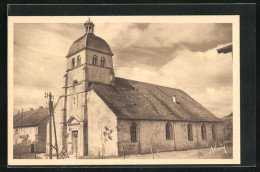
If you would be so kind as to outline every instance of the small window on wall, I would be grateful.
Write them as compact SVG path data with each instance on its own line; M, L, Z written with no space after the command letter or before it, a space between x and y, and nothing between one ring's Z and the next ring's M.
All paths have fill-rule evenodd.
M132 123L131 126L130 130L131 138L131 140L132 144L133 142L137 142L136 135L136 133L137 129L136 131L137 124L136 123Z
M172 140L173 139L172 134L172 127L170 123L167 123L165 129L166 127L166 140Z
M77 66L80 66L81 64L81 59L80 54L77 58Z
M216 137L217 133L216 135L216 129L215 125L212 125L212 137L215 141Z
M105 58L103 57L101 57L101 66L104 67L105 63Z
M18 134L18 129L15 129L15 134Z
M73 58L72 61L72 68L76 67L75 66L75 58Z
M97 56L95 55L94 54L92 63L95 67L96 66L97 60Z
M201 127L202 140L208 139L207 138L206 129L205 124L202 124Z
M189 141L193 141L193 134L192 125L190 124L187 125L188 133L188 139Z
M76 81L75 79L73 82L73 85L77 85L78 83L77 79Z

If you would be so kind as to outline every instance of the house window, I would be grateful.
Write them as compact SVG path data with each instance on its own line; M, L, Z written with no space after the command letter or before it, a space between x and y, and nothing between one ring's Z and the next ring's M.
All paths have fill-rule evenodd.
M94 54L92 63L95 67L96 66L97 60L97 56L95 55Z
M172 138L172 127L170 123L167 123L165 129L166 127L166 140L172 140L173 136Z
M204 124L202 124L201 127L202 140L203 140L207 139L206 128Z
M77 58L77 66L80 66L81 64L81 59L80 54Z
M75 66L75 58L73 58L72 61L72 68L76 67Z
M137 142L136 135L136 128L137 124L136 123L132 123L131 126L130 132L131 136L131 142Z
M105 58L103 57L101 57L101 66L104 67L105 62Z
M189 141L193 141L193 134L192 125L190 124L187 125L188 131L188 139Z
M216 129L215 125L212 125L212 137L215 141L216 137Z
M18 129L15 129L15 134L18 134Z

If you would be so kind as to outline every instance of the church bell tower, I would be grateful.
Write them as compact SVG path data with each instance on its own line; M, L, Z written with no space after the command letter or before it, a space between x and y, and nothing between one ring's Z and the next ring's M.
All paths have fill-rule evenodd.
M88 155L88 110L87 103L88 91L90 91L95 84L104 84L114 86L115 84L115 76L113 68L113 62L112 58L113 54L107 42L103 39L99 37L94 34L94 23L88 19L84 24L85 29L86 33L82 36L73 42L66 57L67 61L67 68L65 76L65 84L64 88L65 92L64 101L63 122L62 132L63 130L63 138L62 143L64 148L65 147L69 155L74 156L83 156Z
M94 33L94 24L91 20L90 22L90 17L84 24L86 30L86 34L90 33Z

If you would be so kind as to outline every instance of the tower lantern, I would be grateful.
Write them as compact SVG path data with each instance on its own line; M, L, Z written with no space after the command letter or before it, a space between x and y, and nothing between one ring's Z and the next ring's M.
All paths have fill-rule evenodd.
M94 33L94 24L90 19L90 17L84 24L84 25L86 29L86 34L90 33Z

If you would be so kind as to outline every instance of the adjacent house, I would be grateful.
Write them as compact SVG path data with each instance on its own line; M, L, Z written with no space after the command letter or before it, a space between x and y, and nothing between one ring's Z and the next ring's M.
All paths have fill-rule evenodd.
M46 129L49 113L47 108L40 107L39 109L34 110L32 109L29 111L24 112L20 113L14 115L13 120L13 137L14 153L17 153L21 151L24 152L31 152L31 153L35 152L39 153L47 151L46 150Z

